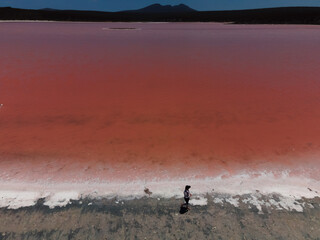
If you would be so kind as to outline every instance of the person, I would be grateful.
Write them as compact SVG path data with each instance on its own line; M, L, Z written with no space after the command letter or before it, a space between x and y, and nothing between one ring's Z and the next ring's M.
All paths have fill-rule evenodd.
M187 185L185 186L184 195L184 199L186 203L188 209L189 209L189 205L188 205L190 198L192 195L189 190L191 187L192 186Z

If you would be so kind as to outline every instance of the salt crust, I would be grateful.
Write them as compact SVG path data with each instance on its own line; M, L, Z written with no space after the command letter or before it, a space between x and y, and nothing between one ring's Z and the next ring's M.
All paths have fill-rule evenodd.
M128 200L145 196L144 190L146 187L152 191L151 197L158 198L169 198L173 197L178 198L182 197L184 185L188 184L192 186L191 189L193 196L190 203L194 205L204 205L208 204L208 196L213 197L213 202L217 204L231 204L238 208L241 204L245 204L249 207L255 206L258 209L259 213L263 213L263 206L274 209L302 212L306 207L311 208L312 206L303 202L301 198L313 198L319 196L320 188L320 183L313 179L294 176L284 173L275 175L271 172L248 173L229 176L225 174L214 178L196 179L165 179L148 181L114 182L101 182L96 181L72 183L66 182L34 182L0 181L0 207L15 209L22 207L26 207L35 205L39 199L44 198L44 204L50 208L67 206L73 200L79 200L85 198L89 198L94 199L103 197L108 198L115 198L121 200Z
M203 206L208 204L208 199L202 196L198 196L196 197L195 197L191 199L190 200L190 204L192 205L196 205Z

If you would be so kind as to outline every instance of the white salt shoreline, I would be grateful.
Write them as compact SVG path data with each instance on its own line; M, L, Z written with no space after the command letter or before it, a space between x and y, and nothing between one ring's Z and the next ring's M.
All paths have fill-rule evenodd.
M246 196L242 203L256 206L261 212L261 205L272 206L277 209L281 209L303 211L303 198L310 199L320 196L320 182L313 179L301 177L294 177L284 174L276 177L271 173L259 173L258 178L248 174L240 174L228 177L221 176L213 178L198 179L194 178L190 179L168 179L149 181L133 181L129 182L125 181L109 182L94 181L86 182L44 182L0 181L0 207L12 209L16 209L35 205L39 199L44 199L44 204L50 208L67 206L73 200L80 200L86 198L96 199L97 198L106 198L110 199L115 198L119 200L127 200L149 196L143 191L147 187L151 193L149 197L158 198L182 198L183 186L187 184L192 185L191 190L193 194L191 204L198 205L207 205L207 194L214 197L214 202L222 204L229 203L237 207L240 203L239 196ZM263 196L269 196L273 194L279 195L277 202L273 199L266 201L262 200Z

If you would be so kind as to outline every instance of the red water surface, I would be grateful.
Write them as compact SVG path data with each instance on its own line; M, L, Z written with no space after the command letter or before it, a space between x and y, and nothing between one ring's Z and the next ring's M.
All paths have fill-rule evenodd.
M320 147L320 26L240 26L204 23L0 23L0 103L4 104L0 111L0 162L2 178L37 177L53 178L58 175L73 179L81 177L96 178L106 178L136 176L185 176L186 172L209 174L224 170L231 172L235 169L254 169L260 166L278 166L293 167L302 161L316 163ZM135 27L135 30L111 30L119 27Z

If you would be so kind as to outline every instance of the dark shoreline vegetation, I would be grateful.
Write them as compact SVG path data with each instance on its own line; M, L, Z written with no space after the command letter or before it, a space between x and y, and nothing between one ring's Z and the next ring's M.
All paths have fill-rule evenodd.
M51 209L43 205L41 199L34 207L26 207L14 210L12 209L0 208L0 239L12 240L21 239L47 240L54 239L74 239L78 240L87 239L174 239L215 239L219 240L234 239L257 239L261 240L282 239L305 239L314 240L319 239L320 233L320 199L316 198L304 201L314 207L307 207L301 212L263 208L263 214L259 214L257 208L253 205L249 208L241 203L238 208L229 203L215 204L210 196L207 196L209 201L206 206L191 206L191 210L184 214L179 214L179 208L184 199L158 199L146 197L139 199L120 201L113 199L84 199L80 201L74 201L65 207L58 207Z
M8 7L4 7L0 9L0 20L37 20L60 21L106 22L226 22L238 24L320 24L320 7L287 7L246 10L222 11L196 11L192 9L188 9L183 11L178 11L162 9L158 11L153 10L148 12L148 8L133 11L111 12L88 11L66 10L61 10L49 9L35 10L19 9Z

